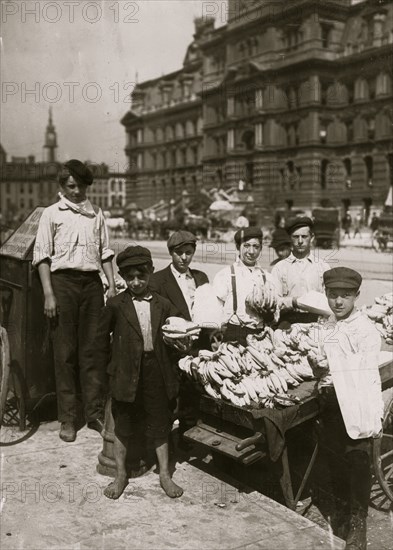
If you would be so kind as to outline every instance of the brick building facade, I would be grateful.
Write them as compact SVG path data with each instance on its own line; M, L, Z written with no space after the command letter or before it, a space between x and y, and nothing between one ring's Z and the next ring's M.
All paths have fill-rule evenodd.
M131 109L122 119L127 135L126 153L129 159L134 199L144 208L161 199L175 198L184 188L192 195L202 186L231 188L243 179L252 192L261 214L286 206L306 209L323 204L368 211L382 207L393 181L392 84L393 0L362 0L355 3L350 0L290 0L228 0L225 25L215 30L213 18L205 16L196 20L194 39L188 49L182 70L138 85L133 92Z

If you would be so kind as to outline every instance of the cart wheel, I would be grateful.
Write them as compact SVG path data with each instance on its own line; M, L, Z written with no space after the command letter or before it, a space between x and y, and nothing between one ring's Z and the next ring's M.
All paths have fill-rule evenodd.
M383 430L382 437L373 440L373 458L375 474L381 488L388 498L393 502L393 399L390 395L389 403L385 410L383 425Z
M1 349L0 382L0 446L10 446L25 440L35 433L39 425L38 419L33 414L26 416L26 390L23 376L18 365L10 362L9 346L7 332L2 326L0 331Z
M7 393L8 384L10 368L10 362L9 343L7 331L4 327L0 326L0 344L1 348L0 367L0 425L2 424L2 420L4 411Z

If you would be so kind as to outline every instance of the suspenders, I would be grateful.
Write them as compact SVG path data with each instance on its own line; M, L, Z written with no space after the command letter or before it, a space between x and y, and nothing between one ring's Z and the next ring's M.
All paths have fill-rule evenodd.
M233 264L230 266L231 274L231 281L233 300L233 312L229 320L228 321L229 324L232 318L232 317L236 316L240 324L240 326L246 326L244 322L238 317L237 312L238 303L237 296L236 274L235 273L234 265ZM265 273L262 269L261 271L263 280L263 284L265 285L266 281L266 277Z
M234 315L238 316L237 315L237 294L236 277L234 267L233 263L230 267L231 271L231 280L233 299L233 312L231 317Z

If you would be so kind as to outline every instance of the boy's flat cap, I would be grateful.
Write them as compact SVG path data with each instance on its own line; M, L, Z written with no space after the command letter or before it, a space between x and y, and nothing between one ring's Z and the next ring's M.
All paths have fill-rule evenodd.
M270 247L275 248L277 248L284 245L292 245L290 237L285 229L279 228L272 233L272 240L270 246Z
M136 246L129 246L123 251L119 253L116 259L116 262L119 268L120 269L129 266L134 266L148 264L152 264L152 258L150 250L144 247L138 245Z
M67 161L64 165L68 170L75 180L86 185L91 185L93 182L93 174L89 168L85 164L80 161L76 159L72 159Z
M345 267L337 267L329 270L324 273L323 276L324 283L326 288L338 288L359 289L362 282L362 276L356 271L352 269Z
M252 238L256 238L262 240L263 236L262 230L258 227L246 227L248 228L244 228L240 229L235 233L234 238L236 245L240 246L241 243Z
M196 245L197 237L192 233L188 231L184 230L180 230L173 233L169 238L167 242L167 246L169 251L170 251L182 245L187 244L191 244Z
M288 219L285 229L290 235L296 230L302 227L309 227L312 231L314 223L311 218L306 216L300 216L296 217L293 217Z

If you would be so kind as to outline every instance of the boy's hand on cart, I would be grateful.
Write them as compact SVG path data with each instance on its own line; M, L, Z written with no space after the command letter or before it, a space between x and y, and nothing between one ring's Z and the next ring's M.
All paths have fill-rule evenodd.
M59 308L56 301L54 294L50 294L52 295L45 296L44 307L44 312L47 317L52 318L56 317L57 316L59 312Z
M306 357L315 377L320 378L326 375L328 368L329 368L326 356L310 351Z

